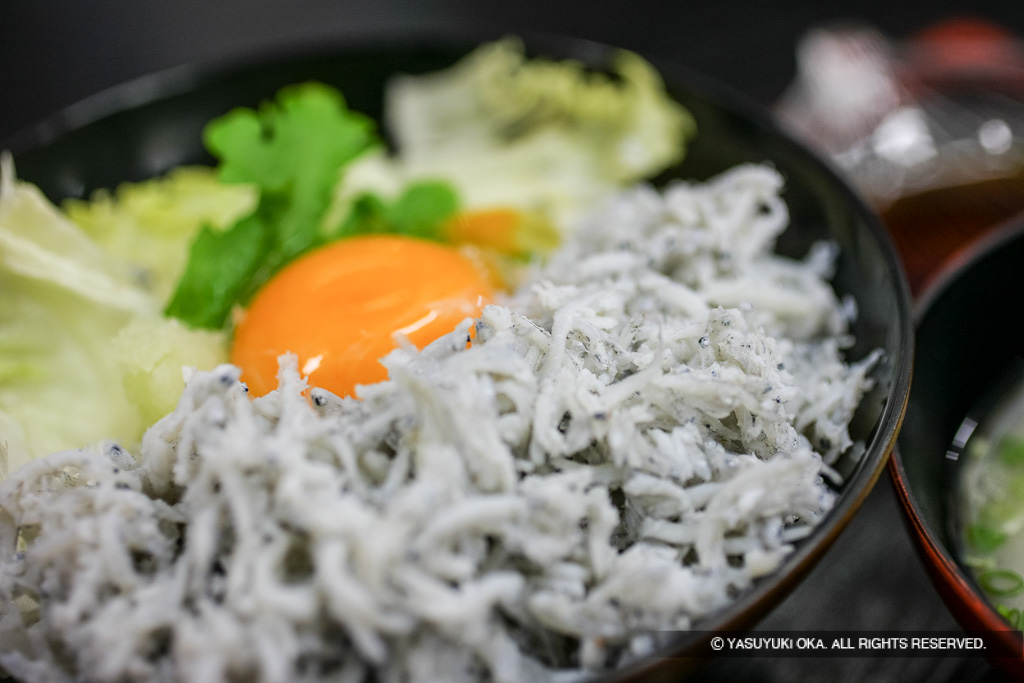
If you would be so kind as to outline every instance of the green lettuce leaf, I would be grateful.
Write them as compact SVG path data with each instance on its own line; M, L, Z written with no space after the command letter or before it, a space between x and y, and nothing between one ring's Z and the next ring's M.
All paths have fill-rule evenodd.
M204 167L180 167L163 177L138 183L124 183L113 192L100 190L87 200L71 199L62 204L65 213L106 253L131 264L140 274L141 282L162 303L167 302L183 273L191 242L204 226L219 233L254 210L258 196L254 186L243 184L228 185L220 181L212 169Z
M408 177L440 177L451 180L467 208L508 206L513 208L543 211L560 226L613 190L656 174L682 159L696 126L690 113L669 97L656 70L639 56L622 50L613 56L610 75L590 70L577 62L526 58L521 42L508 39L482 46L449 69L432 74L396 78L388 88L385 108L388 127L396 142L401 175Z
M176 400L182 388L181 365L212 368L225 357L225 339L221 334L188 330L160 316L160 303L138 278L137 268L109 254L47 200L32 184L14 182L9 162L0 174L0 311L0 438L7 463L0 463L0 474L49 452L82 447L111 438L131 447L139 440L150 419ZM141 388L138 376L140 367L162 378ZM122 330L133 330L118 342Z

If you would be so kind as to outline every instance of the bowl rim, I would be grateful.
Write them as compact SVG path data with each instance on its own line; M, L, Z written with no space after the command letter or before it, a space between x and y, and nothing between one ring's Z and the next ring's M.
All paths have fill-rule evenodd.
M843 488L834 505L773 573L759 580L730 603L694 624L699 630L679 632L671 642L645 658L617 670L602 673L601 681L642 680L667 660L696 667L689 654L707 643L714 632L747 632L801 582L839 536L866 499L890 460L909 400L914 349L914 326L909 285L895 246L879 216L852 187L835 164L778 124L767 108L728 85L674 61L638 51L658 71L668 89L685 90L741 118L761 135L778 139L790 153L824 179L868 233L883 255L885 274L893 281L898 341L889 390L859 461L843 482ZM479 44L512 35L522 40L529 52L559 58L576 58L591 66L607 62L608 57L621 49L598 41L549 32L515 31L461 24L423 25L353 32L310 41L300 40L217 59L200 59L148 73L104 89L54 113L0 141L0 149L9 149L14 156L54 143L61 137L112 115L186 93L201 86L285 61L385 47L406 50L424 48L462 54Z

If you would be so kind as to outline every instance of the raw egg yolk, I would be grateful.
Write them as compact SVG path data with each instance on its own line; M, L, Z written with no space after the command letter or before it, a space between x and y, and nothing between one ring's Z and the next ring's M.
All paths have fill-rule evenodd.
M495 290L481 268L469 257L455 248L420 239L393 235L375 235L346 238L314 251L287 265L260 290L236 327L231 360L242 369L242 377L253 395L263 395L277 387L278 357L287 351L298 355L300 371L307 375L311 385L322 387L340 396L353 394L355 385L386 380L387 372L378 360L397 347L393 335L400 332L419 348L454 329L465 317L476 317Z

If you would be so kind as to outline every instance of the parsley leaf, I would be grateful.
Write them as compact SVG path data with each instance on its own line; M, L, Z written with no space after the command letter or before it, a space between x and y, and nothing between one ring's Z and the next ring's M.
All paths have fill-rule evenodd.
M340 236L375 233L399 234L428 239L442 240L444 226L458 208L458 199L450 184L436 181L421 181L410 184L397 198L390 202L372 193L365 193L356 198L348 215L339 232Z
M204 132L206 147L221 161L217 172L224 183L254 183L261 195L255 211L220 234L205 227L193 244L186 270L165 312L197 327L222 328L234 304L243 303L285 263L324 240L320 225L332 199L332 190L344 166L379 143L371 119L348 110L340 92L317 82L283 88L273 102L263 104L258 111L239 108L209 123Z
M234 303L242 299L267 255L271 238L265 224L254 214L237 222L227 231L217 232L205 226L193 242L188 263L176 290L165 311L166 315L180 319L197 328L218 329L222 327Z

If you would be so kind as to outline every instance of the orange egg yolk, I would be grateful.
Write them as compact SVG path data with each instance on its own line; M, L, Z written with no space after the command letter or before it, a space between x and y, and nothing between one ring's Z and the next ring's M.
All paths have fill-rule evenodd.
M493 297L493 286L479 266L461 251L435 242L394 235L349 237L311 252L284 267L258 293L236 327L231 360L242 369L242 377L253 395L263 395L277 387L278 357L287 351L298 355L300 371L309 376L309 382L339 395L352 395L355 385L386 380L387 372L378 360L397 347L393 335L400 332L419 348L452 330L465 318L478 316L482 306Z

